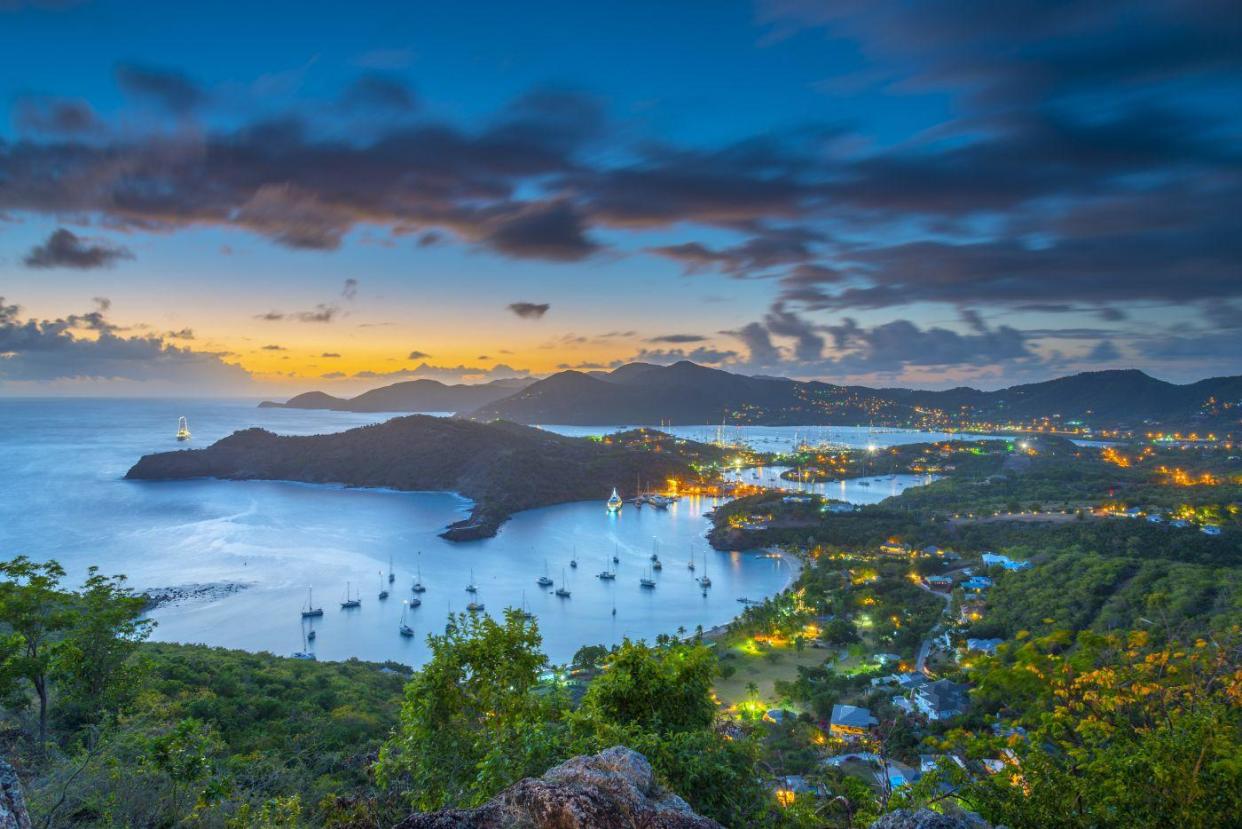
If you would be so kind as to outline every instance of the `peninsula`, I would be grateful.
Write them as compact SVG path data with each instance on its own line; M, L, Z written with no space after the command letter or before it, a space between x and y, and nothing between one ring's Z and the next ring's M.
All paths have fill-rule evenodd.
M442 536L453 541L494 536L501 524L517 511L566 502L598 499L602 505L614 486L630 496L636 481L698 481L696 468L722 451L704 444L666 439L659 442L660 451L652 451L652 432L631 432L601 440L565 437L534 428L506 422L481 423L458 419L413 415L337 433L309 436L281 436L259 428L241 430L204 449L158 453L144 456L126 473L126 479L160 481L210 477L234 480L280 480L414 491L454 491L474 501L470 517L449 526Z

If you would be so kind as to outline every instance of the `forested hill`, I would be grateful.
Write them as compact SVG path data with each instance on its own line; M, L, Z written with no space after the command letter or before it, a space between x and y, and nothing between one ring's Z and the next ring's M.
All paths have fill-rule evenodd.
M960 388L943 391L872 388L739 375L683 361L669 366L632 363L610 372L563 371L474 410L469 416L481 420L504 419L516 422L597 425L672 423L683 424L738 423L780 425L853 424L920 427L960 426L967 422L1027 423L1044 418L1084 421L1097 428L1166 423L1185 428L1199 423L1221 429L1238 426L1242 411L1242 377L1214 378L1187 385L1170 384L1135 370L1091 372L994 391Z
M265 401L259 404L261 408L325 409L337 411L364 412L455 412L472 410L512 394L534 381L520 378L512 378L475 385L460 384L448 385L435 380L423 379L401 382L374 389L352 398L342 398L319 391L308 392L294 397L284 403Z
M463 420L414 415L333 434L306 436L281 436L256 428L237 432L204 449L175 451L143 456L125 475L130 480L169 480L205 477L240 480L282 480L416 491L438 490L458 492L476 502L471 517L450 527L444 537L456 540L492 536L500 525L516 511L570 501L599 500L601 507L615 485L623 488L637 479L658 480L674 477L687 481L698 477L684 459L712 454L713 448L691 443L679 444L676 451L645 452L621 440L607 442L565 437L529 427L503 422L486 424Z

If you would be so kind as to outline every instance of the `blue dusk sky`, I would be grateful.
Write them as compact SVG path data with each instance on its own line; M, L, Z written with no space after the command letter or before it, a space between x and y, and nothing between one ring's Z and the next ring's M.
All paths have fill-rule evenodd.
M457 382L685 359L738 372L885 385L998 387L1086 370L1134 366L1178 383L1242 369L1242 4L1204 0L967 3L727 2L469 3L0 2L0 291L0 394L270 394L320 388L342 394L417 376Z

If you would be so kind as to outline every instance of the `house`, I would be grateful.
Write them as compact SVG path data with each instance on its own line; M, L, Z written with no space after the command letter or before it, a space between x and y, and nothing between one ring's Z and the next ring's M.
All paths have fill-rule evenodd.
M851 705L837 704L833 706L830 721L830 733L834 736L850 739L864 736L868 733L870 728L879 724L868 709Z
M981 559L984 565L989 566L1000 566L1008 571L1018 571L1026 569L1032 566L1029 561L1022 561L1014 560L1007 556L986 552L981 555Z
M914 706L930 720L936 721L948 719L964 712L969 705L968 686L947 680L939 680L915 689L912 699Z
M920 757L920 772L925 774L936 770L942 766L943 761L951 761L962 769L966 768L964 760L958 754L922 754Z
M966 641L966 650L980 652L991 655L995 655L997 647L1005 641L998 638L981 639L968 638Z
M964 590L972 592L981 592L991 587L994 583L992 579L984 576L973 576L961 583Z
M960 605L959 621L963 624L967 624L980 620L986 608L986 603L979 601L965 601Z
M890 759L887 763L887 782L890 790L895 790L903 786L916 782L921 776L921 772L907 765Z
M1203 525L1199 530L1206 535L1213 536L1218 536L1221 534L1221 530L1219 526L1211 525Z
M953 585L953 580L950 576L940 575L933 575L924 577L923 582L926 587L931 590L944 593L951 592Z

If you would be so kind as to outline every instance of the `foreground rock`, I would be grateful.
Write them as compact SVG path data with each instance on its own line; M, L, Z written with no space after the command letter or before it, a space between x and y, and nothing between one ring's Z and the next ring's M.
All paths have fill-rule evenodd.
M868 829L991 829L990 824L972 815L945 815L926 809L911 810L901 809L887 814L875 821Z
M541 777L522 780L479 808L413 814L395 829L605 829L721 829L720 824L697 814L678 796L659 788L649 763L642 755L619 745L592 756L575 757L550 770Z
M31 829L31 823L20 782L12 767L4 760L0 758L0 829Z

